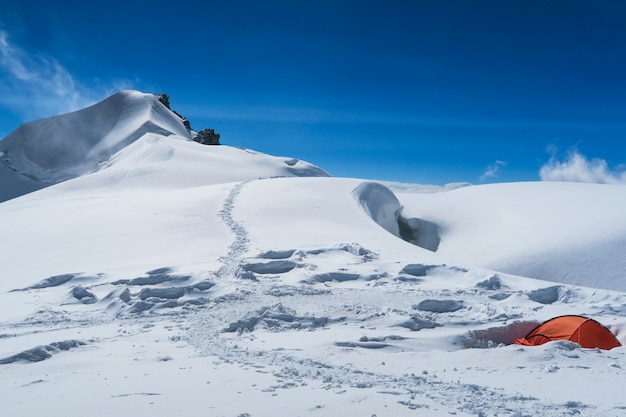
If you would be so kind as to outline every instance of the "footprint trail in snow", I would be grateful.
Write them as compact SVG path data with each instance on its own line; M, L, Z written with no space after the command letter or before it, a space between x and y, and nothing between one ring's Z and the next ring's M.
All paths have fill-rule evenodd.
M233 216L233 211L235 206L235 202L242 189L249 181L245 181L239 183L232 188L224 202L221 210L219 211L218 216L226 225L234 235L234 239L229 247L226 255L220 259L224 265L216 272L217 278L228 277L235 277L240 276L243 272L239 266L240 260L243 254L248 251L249 245L249 239L248 234L243 225L235 220Z

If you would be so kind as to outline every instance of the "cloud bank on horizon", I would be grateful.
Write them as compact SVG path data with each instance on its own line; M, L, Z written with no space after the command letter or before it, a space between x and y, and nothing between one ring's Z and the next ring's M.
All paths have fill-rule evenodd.
M118 90L132 87L131 83L127 81L114 82L110 87L88 87L78 81L57 59L42 54L30 52L12 42L8 33L0 28L0 74L3 74L3 81L0 85L0 106L10 109L15 114L25 121L48 117L77 110L93 104Z

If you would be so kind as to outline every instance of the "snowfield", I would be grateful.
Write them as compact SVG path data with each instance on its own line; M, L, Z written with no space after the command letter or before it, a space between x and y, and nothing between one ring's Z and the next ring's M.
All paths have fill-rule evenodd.
M152 95L126 91L79 112L29 123L0 142L0 223L2 263L0 284L0 398L4 416L79 415L223 416L242 417L279 416L624 416L626 407L621 384L626 374L625 349L584 349L574 343L561 341L534 347L511 345L538 323L558 315L584 314L608 326L622 343L626 342L625 250L626 240L626 187L567 183L522 183L470 186L437 193L395 189L373 181L330 177L321 169L305 162L227 146L204 146L190 140L194 135ZM54 147L41 144L45 136Z

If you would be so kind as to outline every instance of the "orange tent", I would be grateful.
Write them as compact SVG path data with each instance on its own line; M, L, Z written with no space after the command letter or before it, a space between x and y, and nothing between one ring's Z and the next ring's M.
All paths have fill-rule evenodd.
M516 344L530 346L540 345L555 340L567 340L575 342L584 348L597 348L609 350L615 347L621 346L621 344L607 328L598 322L592 319L580 316L572 315L567 315L554 318L547 321L535 328L523 338L517 339L513 342Z

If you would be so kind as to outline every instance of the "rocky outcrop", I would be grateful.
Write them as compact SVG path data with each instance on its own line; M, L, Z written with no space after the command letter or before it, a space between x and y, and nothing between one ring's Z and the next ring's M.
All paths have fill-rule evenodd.
M201 144L208 145L220 145L219 138L220 140L220 133L215 133L214 129L207 128L197 133L193 140ZM171 111L182 120L184 125L188 130L192 130L189 120L174 110L170 108L169 96L164 93L159 93L155 95L158 99L165 107Z
M169 110L181 119L184 125L188 130L192 130L190 124L189 120L176 111L172 109L171 109L168 95L164 93L155 94L159 101L161 103Z
M199 132L193 139L195 141L202 144L207 145L220 145L219 138L220 140L220 133L215 133L214 129L207 128Z
M158 99L164 106L170 110L172 110L170 106L169 100L169 96L167 94L163 93L157 93L159 94L155 94L155 95Z

